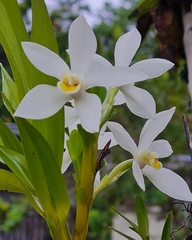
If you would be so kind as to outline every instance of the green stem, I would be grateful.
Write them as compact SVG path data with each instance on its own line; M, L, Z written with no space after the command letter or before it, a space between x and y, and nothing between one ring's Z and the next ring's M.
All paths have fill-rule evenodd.
M73 240L85 240L86 238L88 226L89 213L93 199L93 189L97 160L97 144L93 145L95 146L84 146L82 160L81 172L80 177L80 183L76 178L76 212L75 229L74 236ZM110 89L106 100L104 105L105 105L104 109L102 111L101 123L101 127L108 119L110 115L114 102L114 98L119 90L119 87L115 87ZM97 139L98 141L98 137L97 135Z
M118 92L119 91L119 87L113 87L115 88L111 88L109 91L109 92L107 96L107 100L105 102L105 106L103 110L102 111L101 123L101 127L102 127L104 123L108 120L110 114L113 107L114 102L114 98Z
M89 212L91 207L92 201L92 199L93 191L91 191L89 196L84 203L80 203L80 201L77 205L76 217L75 226L75 231L73 240L85 240L87 235L88 226L89 220Z
M87 235L88 226L89 218L89 214L92 203L93 195L93 189L95 173L96 169L97 155L97 140L95 145L91 147L90 146L88 147L84 146L82 160L81 174L80 179L81 177L79 184L77 181L76 192L76 212L75 229L74 236L73 240L85 240Z

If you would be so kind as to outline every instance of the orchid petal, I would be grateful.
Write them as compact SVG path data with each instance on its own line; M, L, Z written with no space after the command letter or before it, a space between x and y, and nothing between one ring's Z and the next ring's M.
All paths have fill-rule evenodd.
M76 121L78 120L78 118L76 110L74 107L65 106L65 127L69 127L71 125Z
M111 142L109 148L113 147L114 146L118 145L118 144L113 135L111 132L105 132L105 133L101 135L100 133L98 143L98 149L101 150L104 148L107 143L111 140Z
M91 65L90 69L84 80L86 83L85 88L87 88L95 86L101 86L108 87L121 86L129 84L134 82L138 82L146 80L148 76L142 72L141 71L132 69L128 67L104 67L100 68L97 64L95 65Z
M113 67L111 63L103 57L97 54L95 54L89 70L89 72L93 70L94 71L99 71L105 67L108 69L108 67ZM88 77L85 77L84 82L84 88L86 89L93 86L100 86L96 84L94 84L92 86L91 82L92 82L91 80L93 79L89 78L93 75L89 75Z
M65 139L64 144L64 148L67 149L67 141L69 138L69 137L65 132L64 134L64 141Z
M104 135L107 127L106 124L107 123L105 123L100 130L100 135Z
M73 21L70 27L69 32L69 37L68 35L69 41L69 52L71 67L72 72L73 72L82 77L86 74L90 65L93 60L94 54L95 54L97 45L96 38L92 30L85 20L83 16L79 16L78 18Z
M94 65L100 68L103 67L111 67L112 65L110 62L100 55L96 54L95 53L93 60L92 65Z
M120 89L124 95L124 97L126 101L126 103L131 112L136 115L143 118L155 118L156 112L156 107L155 102L151 94L146 91L147 90L141 89L130 84L120 88Z
M62 80L64 74L66 73L70 73L70 70L68 66L64 61L63 59L58 56L58 55L47 48L43 46L36 43L30 42L22 42L22 46L25 53L29 60L37 69L46 74L50 76L52 76L60 80Z
M171 146L168 141L164 140L155 140L157 141L153 141L149 147L149 150L154 152L158 153L160 159L161 158L167 157L171 155L173 151Z
M35 87L27 93L19 105L14 114L15 117L20 117L32 119L43 119L51 116L58 112L64 105L66 102L70 100L69 97L71 96L66 95L59 91L57 87L55 87L48 85L42 84Z
M115 58L115 66L129 66L130 63L135 54L139 47L141 42L141 36L138 30L135 27L135 29L121 36L116 43L115 50L115 54L114 52Z
M133 175L139 187L144 191L145 191L145 185L143 175L139 166L137 162L135 161L133 161L132 167Z
M174 65L173 63L167 60L158 58L154 58L152 59L146 59L138 62L131 66L131 69L136 69L142 71L147 75L148 75L148 78L155 78L161 75L173 67Z
M137 152L137 147L135 143L127 131L118 123L109 121L109 122L106 123L107 126L113 134L119 145L124 149L128 151L129 151L134 157Z
M174 113L175 109L175 107L172 108L168 110L164 111L163 111L157 114L156 115L156 119L149 119L145 124L141 132L139 142L138 148L140 153L143 150L148 149L148 148L152 142L164 129L167 125Z
M120 91L119 90L114 99L114 105L121 105L125 103L125 99L124 94Z
M91 132L97 132L99 131L99 127L101 115L101 104L100 100L97 95L84 92L83 91L80 98L75 99L75 104L77 112L77 114L80 120L82 126L86 131Z
M173 198L183 201L192 201L192 194L187 184L184 180L184 179L174 172L170 170L165 168L161 168L160 170L156 170L148 166L145 166L142 170L143 174L162 192Z
M66 149L63 155L63 160L61 170L62 174L63 173L67 170L72 161L70 156L68 150Z
M79 119L77 119L73 124L68 127L69 131L70 132L75 129L77 129L77 125L80 124L81 124Z
M99 170L96 174L94 182L94 188L99 184L100 180L100 172Z

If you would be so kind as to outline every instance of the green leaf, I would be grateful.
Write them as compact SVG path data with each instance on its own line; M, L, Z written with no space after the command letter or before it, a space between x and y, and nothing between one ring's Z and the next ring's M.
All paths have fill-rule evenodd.
M53 28L44 0L32 0L32 22L31 39L32 41L42 45L48 48L54 52L58 54L59 52L55 34L54 33ZM46 84L55 85L56 87L57 80L54 78L46 75L41 72L35 68L36 67L31 66L31 79L30 88L32 88L37 85L45 83Z
M129 240L137 240L127 235L112 227L109 228L111 229L119 234Z
M161 240L170 240L170 235L172 223L172 221L173 215L171 210L167 215L165 223L163 229L162 233Z
M69 138L67 142L68 149L71 157L73 161L74 160L77 160L79 157L83 149L83 142L80 134L78 130L74 129L76 130L74 130L70 133Z
M23 23L21 14L16 0L0 0L0 22L1 20L0 29L0 42L2 45L9 61L12 71L17 88L19 100L23 98L28 89L27 85L28 73L29 75L28 67L28 63L22 49L21 45L21 41L27 41L28 37Z
M33 186L30 179L29 173L26 162L25 157L17 152L14 151L10 149L5 148L4 146L0 146L0 156L6 164L15 174L23 183L31 189L33 189Z
M25 39L28 39L28 34L25 27L20 10L19 6L17 2L18 1L12 0L8 0L10 1L5 0L1 0L0 2L1 2L6 10L6 11L9 15L9 18L11 23L13 27L14 32L16 33L15 35L18 41L19 42L20 42Z
M80 124L78 124L77 127L83 141L83 145L88 148L90 147L92 148L96 141L96 135L92 133L90 133L84 130Z
M30 174L31 180L35 190L36 194L43 209L47 216L47 220L53 222L59 219L61 222L66 221L67 216L69 209L69 201L67 191L64 180L59 167L52 150L43 136L28 122L24 119L20 118L16 118L17 122L20 133L21 138L28 167Z
M25 193L25 188L21 181L17 178L15 174L9 171L2 169L0 169L0 190L12 192L23 193Z
M44 213L42 212L34 200L34 199L31 195L31 194L27 189L17 177L15 174L9 171L2 169L0 169L0 190L12 192L23 193L26 195L31 204L38 213L43 217L45 217Z
M59 53L58 47L54 31L53 30L52 22L51 22L48 11L44 2L44 0L32 0L32 31L31 33L32 37L32 41L34 41L47 47L51 50L57 53Z
M58 47L52 24L45 4L43 0L32 0L32 28L31 35L32 41L40 44L48 48L58 54ZM46 139L51 147L57 161L59 167L61 167L63 154L64 138L64 109L61 109L58 113L51 117L46 119L35 121L37 120L33 120L32 123ZM31 75L30 80L30 89L39 84L47 84L56 86L57 81L55 78L45 75L30 64L31 69L30 71ZM54 126L57 125L57 127Z
M112 210L114 211L128 222L132 227L131 229L138 233L139 233L139 229L137 225L129 219L127 218L117 210L115 208L111 207Z
M143 240L146 240L149 235L149 225L148 218L145 206L142 200L138 195L136 198L136 212L138 224L139 229L139 233Z
M5 147L10 149L21 154L23 154L23 151L22 146L20 142L13 132L10 129L0 118L0 135L2 142Z
M83 149L81 157L81 161L78 167L78 172L76 172L76 183L77 195L76 199L79 204L81 205L85 204L86 201L89 201L90 192L92 192L93 183L95 174L97 158L97 155L98 151L96 142L97 136L99 134L94 134L87 132L83 129L81 125L77 125L78 130L83 142Z
M62 164L64 148L64 108L63 108L56 114L46 119L40 120L32 120L32 124L43 136L46 140L50 146L56 160L59 167L60 168ZM43 110L46 111L46 110L47 109Z
M4 103L6 107L12 116L18 106L19 102L19 99L16 85L14 81L11 78L7 72L3 67L1 63L0 65L2 73L2 98Z
M69 138L67 142L67 145L69 153L73 163L73 165L75 169L75 180L80 178L80 175L82 163L82 159L83 143L81 136L78 131L78 130L75 129L70 133Z

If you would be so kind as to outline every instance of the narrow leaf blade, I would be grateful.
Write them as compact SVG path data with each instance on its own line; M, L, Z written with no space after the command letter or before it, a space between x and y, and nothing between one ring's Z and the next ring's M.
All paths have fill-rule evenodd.
M6 164L15 174L23 183L31 189L33 189L33 185L32 185L25 159L25 157L17 152L14 151L10 149L5 148L4 146L0 146L0 156Z
M20 193L22 193L26 195L29 201L36 211L43 217L45 217L44 213L43 213L34 200L34 199L31 194L19 179L15 174L9 171L2 169L0 169L0 190L5 191Z
M18 117L17 122L21 137L28 167L31 177L32 182L36 193L41 205L44 210L49 218L58 218L63 221L65 221L68 213L69 207L69 201L67 191L63 177L61 173L61 170L58 166L57 162L53 153L50 147L45 139L30 123L23 119L19 118Z
M9 171L2 169L0 169L0 190L5 191L21 193L25 193L25 189L22 183L19 179L20 178L17 178L15 174Z
M27 82L28 78L27 76L29 72L28 69L28 64L25 57L21 47L21 41L28 41L28 36L25 29L19 9L17 2L14 0L5 1L7 0L2 0L0 3L0 18L1 22L0 29L0 42L2 45L9 61L17 88L19 100L21 100L27 91L28 87L27 86Z
M18 92L17 91L17 87L15 83L11 78L7 72L3 67L0 63L0 65L2 73L2 95L3 101L7 109L10 113L12 115L18 106L19 102Z
M145 206L142 200L138 195L136 198L136 212L138 224L140 237L141 236L143 239L147 239L147 236L149 236L149 225L148 218Z
M43 0L32 0L32 28L31 35L32 41L40 44L48 48L58 54L59 53L57 41L54 33L52 24L45 4ZM42 134L48 142L54 154L58 164L61 168L63 154L64 138L64 109L61 109L58 113L51 117L44 120L32 121L32 123ZM31 72L30 83L30 89L39 84L47 84L56 86L57 82L55 78L45 75L30 64L31 69L30 74ZM56 123L58 127L54 127ZM57 141L54 140L57 139Z
M137 240L127 235L112 227L110 227L111 229L119 234L129 240Z
M0 136L4 146L7 148L8 148L12 150L21 154L23 154L23 151L22 146L20 142L13 132L10 129L0 118Z
M117 210L115 208L111 207L112 209L113 210L119 215L127 221L132 227L134 231L138 233L139 231L139 229L137 225L129 219L127 218Z
M161 240L170 240L170 235L172 223L173 214L171 210L167 215L165 223L163 229L162 233Z

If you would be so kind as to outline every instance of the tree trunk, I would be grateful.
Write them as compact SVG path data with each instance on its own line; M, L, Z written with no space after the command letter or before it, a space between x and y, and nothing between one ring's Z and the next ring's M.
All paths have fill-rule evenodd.
M186 57L187 66L188 72L188 88L191 100L191 104L192 102L192 14L189 4L188 7L187 7L183 5L182 13L183 25L184 30L183 37L183 44Z

